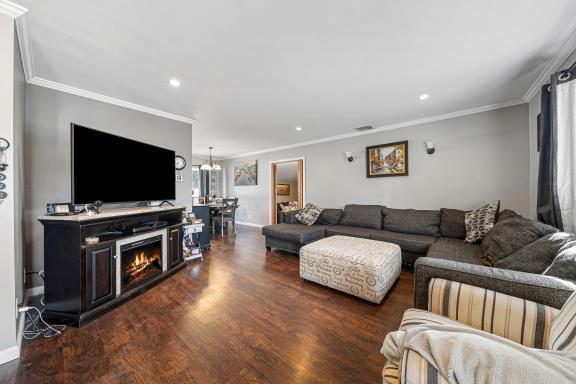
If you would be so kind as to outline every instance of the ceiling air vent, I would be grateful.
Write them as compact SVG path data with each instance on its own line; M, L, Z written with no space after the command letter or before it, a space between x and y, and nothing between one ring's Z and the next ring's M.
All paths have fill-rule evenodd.
M368 131L374 129L374 127L370 125L366 125L368 126L357 127L359 128L354 128L355 131L361 132Z

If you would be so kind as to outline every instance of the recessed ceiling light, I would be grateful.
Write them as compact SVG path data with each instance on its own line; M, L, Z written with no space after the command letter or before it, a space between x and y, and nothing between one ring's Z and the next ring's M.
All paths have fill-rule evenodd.
M419 96L418 99L418 100L422 101L428 99L429 97L429 95L427 94L423 94Z
M171 79L169 82L171 86L176 87L180 87L181 83L179 80L175 79Z
M299 126L297 127L296 128L297 131L301 131L302 129L303 128Z

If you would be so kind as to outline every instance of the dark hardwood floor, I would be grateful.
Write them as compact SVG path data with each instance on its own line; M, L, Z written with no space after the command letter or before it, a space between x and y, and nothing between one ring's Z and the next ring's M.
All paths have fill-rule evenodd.
M315 284L303 282L298 275L298 256L276 251L266 252L260 230L240 226L238 237L214 238L212 250L205 253L205 262L193 262L180 272L138 297L81 328L67 328L61 337L23 342L21 359L0 366L0 383L311 383L380 383L384 361L379 352L385 334L397 328L404 310L413 304L413 273L405 270L381 305L376 305Z

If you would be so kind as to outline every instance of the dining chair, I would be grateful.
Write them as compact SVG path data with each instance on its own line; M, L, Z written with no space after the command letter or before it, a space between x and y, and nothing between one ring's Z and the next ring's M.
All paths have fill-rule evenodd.
M222 237L224 234L224 225L228 226L228 222L232 224L234 235L236 235L235 216L236 210L238 207L238 197L234 198L230 198L222 199L222 204L220 210L216 212L213 217L213 234L215 233L216 225L220 225L221 233Z

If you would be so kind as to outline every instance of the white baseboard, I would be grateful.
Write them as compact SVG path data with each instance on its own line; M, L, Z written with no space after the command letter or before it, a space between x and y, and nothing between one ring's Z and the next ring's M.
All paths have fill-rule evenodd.
M15 345L4 350L0 350L0 365L11 361L19 358L20 356L20 347L19 345Z
M0 365L16 359L20 358L21 347L23 330L24 326L24 322L25 318L24 313L21 313L18 318L18 328L16 338L17 344L13 346L0 351Z
M246 226L260 228L262 228L264 225L252 223L246 222L237 221L236 224Z
M25 296L28 297L44 294L44 287L43 285L41 286L34 287L32 288L28 288L25 293Z

